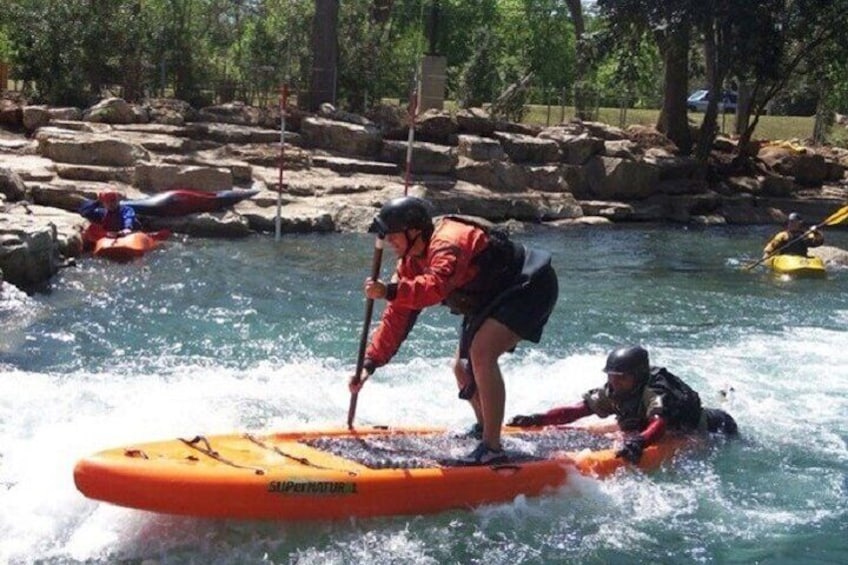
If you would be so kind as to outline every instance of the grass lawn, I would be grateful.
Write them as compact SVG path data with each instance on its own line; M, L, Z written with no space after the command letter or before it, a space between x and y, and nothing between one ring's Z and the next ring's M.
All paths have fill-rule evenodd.
M789 140L794 139L803 140L813 137L814 116L783 116L765 115L760 117L753 138L764 140ZM609 108L603 107L598 109L597 121L620 127L636 124L654 126L659 113L658 109L629 109ZM527 123L541 125L554 125L575 117L574 108L570 106L558 106L530 105L528 113L523 121ZM848 147L848 130L835 125L828 141L833 144ZM735 118L734 114L719 115L718 123L721 131L728 134L732 133ZM694 125L699 126L705 114L689 112L689 120ZM454 112L458 109L454 101L445 101L445 109Z
M754 135L754 139L782 140L811 138L813 133L814 116L776 116L766 115L760 117ZM647 125L655 125L660 110L628 109L623 112L617 108L599 108L596 120L616 126L624 126L636 124ZM574 107L551 106L549 111L547 106L531 105L530 111L525 118L525 122L539 125L556 124L564 119L569 121L574 115ZM733 114L720 115L718 121L720 129L726 133L732 132L735 118ZM690 112L689 119L695 125L700 125L704 114Z

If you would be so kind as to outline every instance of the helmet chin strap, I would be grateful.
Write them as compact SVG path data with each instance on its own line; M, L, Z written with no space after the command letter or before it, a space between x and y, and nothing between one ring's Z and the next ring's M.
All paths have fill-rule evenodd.
M416 241L421 238L421 232L413 238L410 238L409 233L410 229L404 230L404 235L406 239L407 246L402 258L405 258L411 251Z

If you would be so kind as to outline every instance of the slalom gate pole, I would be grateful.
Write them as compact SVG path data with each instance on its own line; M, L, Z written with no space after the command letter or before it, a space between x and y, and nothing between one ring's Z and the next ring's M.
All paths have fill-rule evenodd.
M410 94L410 99L408 111L410 121L408 134L406 160L405 166L404 189L404 196L408 195L409 184L410 185L415 126L420 96L421 82L418 73L416 72L413 88Z
M286 110L288 91L288 85L284 84L281 88L280 93L280 113L281 117L280 128L280 159L277 198L277 203L275 223L275 241L279 242L281 238L281 210L282 202L283 180L285 145L285 132Z

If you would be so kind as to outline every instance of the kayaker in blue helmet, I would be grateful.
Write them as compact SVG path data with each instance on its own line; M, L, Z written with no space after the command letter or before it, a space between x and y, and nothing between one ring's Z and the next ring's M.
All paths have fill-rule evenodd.
M603 418L615 414L619 429L628 434L621 449L615 455L637 464L645 447L658 441L666 431L723 433L727 435L735 435L739 432L733 418L723 410L702 407L699 395L681 379L662 367L651 367L647 350L640 346L628 346L615 349L608 356L603 371L608 375L605 386L588 391L578 403L552 409L545 413L515 416L507 425L518 427L532 427L567 424L593 414Z
M396 269L389 281L366 279L363 291L369 299L386 301L380 324L372 335L366 351L362 374L352 376L349 385L352 393L357 392L376 369L387 364L398 351L424 308L441 304L449 307L452 313L464 315L453 366L460 398L470 402L477 422L468 435L481 441L462 462L469 465L487 465L507 461L500 439L505 404L505 387L498 360L524 340L538 343L558 297L558 283L549 252L524 246L512 241L505 232L477 221L455 216L446 216L432 220L428 201L407 196L391 200L382 207L369 230L382 236L398 257Z
M808 256L808 248L821 246L824 242L823 234L813 226L806 234L803 219L798 212L793 212L788 215L785 229L774 235L765 247L763 253L763 258L766 259L775 254Z

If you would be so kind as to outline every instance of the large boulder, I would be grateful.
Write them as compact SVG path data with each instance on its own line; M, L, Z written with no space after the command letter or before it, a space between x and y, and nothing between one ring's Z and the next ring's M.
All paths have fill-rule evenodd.
M582 213L578 204L566 194L560 195L544 194L528 192L514 193L494 193L480 186L458 181L450 190L428 189L421 195L433 202L437 213L458 213L486 218L491 221L504 221L512 219L520 221L537 223L545 219L554 219Z
M456 153L451 147L432 143L415 141L412 146L411 165L411 172L418 174L448 174L453 172L458 160ZM408 143L404 141L384 141L381 155L381 159L395 164L403 168L406 162Z
M652 149L659 149L670 154L674 154L678 152L677 146L664 134L658 131L655 127L635 124L627 127L625 131L629 139L637 144L642 152Z
M837 247L822 245L822 246L810 249L809 253L814 256L821 258L827 265L837 265L843 267L848 267L848 251Z
M610 157L596 156L590 160L586 167L587 179L592 192L596 198L612 200L636 200L646 198L654 194L659 180L659 172L656 166L642 161L636 161Z
M823 156L804 147L787 144L769 144L761 148L757 157L778 174L794 177L797 182L803 185L819 186L827 179L830 172Z
M472 160L480 161L503 160L506 156L503 147L497 140L480 136L465 134L459 134L457 141L457 154Z
M583 131L575 133L575 127L561 126L552 126L544 129L539 133L538 137L555 141L559 146L562 162L574 165L583 165L592 157L605 151L604 140L598 137L594 137Z
M251 126L255 126L260 124L261 113L259 108L247 105L243 102L239 101L213 106L202 108L199 112L199 120L206 121Z
M480 108L469 108L457 111L455 117L459 131L480 136L489 136L495 131L496 123L486 111Z
M699 166L696 160L690 156L679 156L662 147L645 148L644 155L644 161L658 167L660 180L679 179L687 179L696 176L699 170Z
M378 128L372 125L361 125L315 117L304 118L301 125L301 133L305 147L331 150L342 154L375 157L379 154L382 143L382 137Z
M463 157L459 161L455 169L455 175L457 179L469 183L481 185L497 192L506 192L515 193L525 190L528 185L527 171L521 166L508 161L473 161Z
M3 272L6 281L23 289L34 288L48 281L58 270L60 263L59 249L57 243L56 225L25 222L0 212L0 268Z
M233 124L196 122L187 126L187 135L197 141L199 146L205 144L207 148L221 144L269 143L279 142L280 132L274 130L256 127Z
M82 110L76 107L48 107L48 112L51 121L57 120L64 121L77 121L82 120L83 113Z
M154 98L145 101L151 121L155 123L167 125L180 126L188 122L196 121L198 117L198 112L188 103L180 100L167 98Z
M94 165L120 167L133 165L140 161L146 161L150 159L149 153L139 145L118 139L105 134L96 134L73 132L50 127L39 129L35 136L38 143L38 153L44 157L60 162L88 165Z
M23 126L23 114L22 105L18 102L4 98L0 98L0 127L5 127L14 130L20 130Z
M606 141L612 141L628 139L628 135L623 129L600 122L587 121L583 122L578 122L585 132L587 132L590 136L604 139Z
M327 206L312 200L293 202L281 207L280 216L280 228L282 233L335 232L336 228L332 212ZM266 207L256 202L250 201L240 208L239 213L246 218L252 231L275 233L277 220L276 209L271 200ZM369 215L373 219L373 210Z
M398 106L387 104L379 104L367 111L366 117L378 127L382 135L383 139L399 140L408 138L408 112Z
M80 255L82 251L82 241L81 234L87 221L76 213L53 207L35 204L20 203L8 207L6 212L11 220L11 225L28 231L31 228L36 230L46 227L56 231L53 239L59 255L63 257L75 257Z
M182 165L163 163L141 163L135 167L134 180L133 184L145 192L160 192L173 189L188 188L212 192L231 189L233 185L233 174L231 169L222 167Z
M448 112L435 109L429 109L416 119L415 138L424 141L448 145L455 136L458 129L458 125Z
M232 238L248 236L252 234L249 219L231 210L225 210L217 212L200 213L177 217L151 218L147 219L150 229L160 229L167 228L177 232L200 237L223 237Z
M22 200L26 197L26 186L20 176L9 168L4 167L0 167L0 194L4 195L7 201L12 202Z
M121 98L113 97L102 100L93 106L83 112L83 120L97 123L116 124L126 124L136 122L136 116L131 106Z
M500 142L509 158L516 163L548 163L560 161L559 145L554 140L514 133L494 132L494 137Z
M51 115L49 109L46 105L35 105L33 106L25 106L23 109L23 123L24 127L28 132L32 132L41 127L48 125L51 120Z

